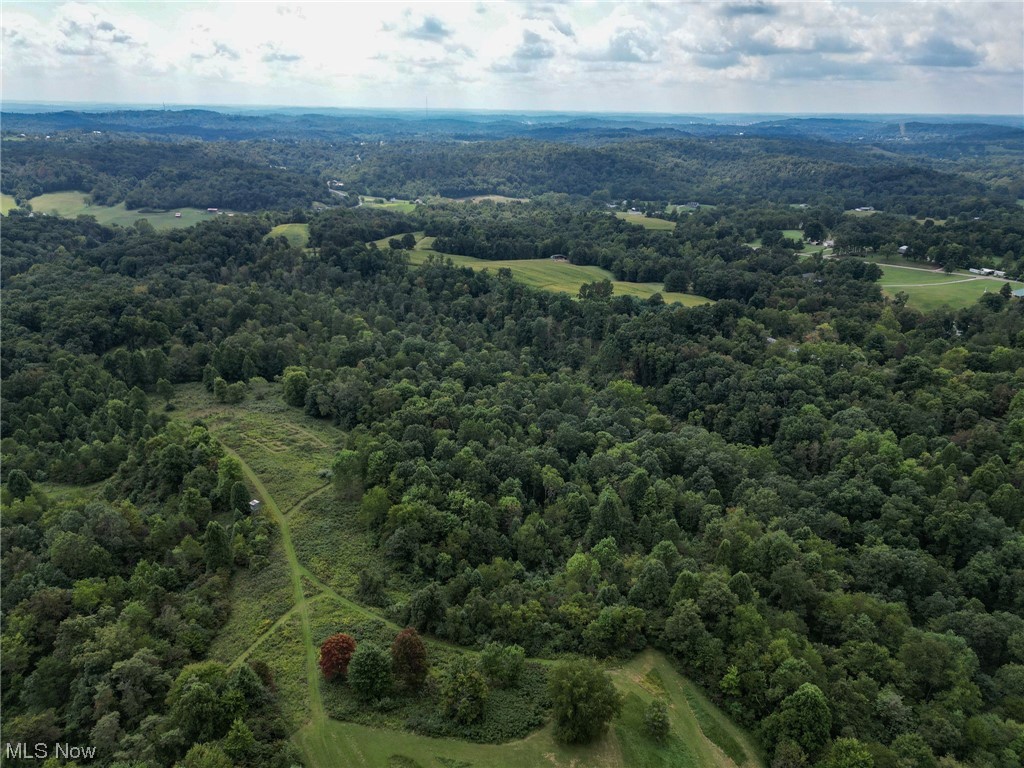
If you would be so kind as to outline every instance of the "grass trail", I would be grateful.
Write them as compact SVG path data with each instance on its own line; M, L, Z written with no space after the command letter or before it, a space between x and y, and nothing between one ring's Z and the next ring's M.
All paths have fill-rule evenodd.
M311 719L317 733L324 733L323 726L327 719L324 709L320 689L320 674L318 666L317 652L312 640L312 632L307 599L304 592L302 580L304 570L300 564L291 537L288 521L261 480L239 454L221 443L225 452L239 462L244 473L259 495L280 531L284 551L287 559L292 586L295 607L300 617L305 656L305 661Z

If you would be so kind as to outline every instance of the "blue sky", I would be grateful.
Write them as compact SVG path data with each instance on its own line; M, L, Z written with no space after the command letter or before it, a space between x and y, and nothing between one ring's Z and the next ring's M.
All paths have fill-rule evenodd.
M741 0L735 2L275 3L119 3L5 2L3 8L2 94L5 100L419 108L427 98L437 108L677 112L859 112L1024 114L1024 2L1008 2L780 2Z

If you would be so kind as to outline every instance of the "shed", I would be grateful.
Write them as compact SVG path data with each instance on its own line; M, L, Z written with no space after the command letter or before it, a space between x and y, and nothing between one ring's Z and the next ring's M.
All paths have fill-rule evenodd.
M261 507L261 501L258 499L252 499L249 503L250 512L255 513L259 511Z

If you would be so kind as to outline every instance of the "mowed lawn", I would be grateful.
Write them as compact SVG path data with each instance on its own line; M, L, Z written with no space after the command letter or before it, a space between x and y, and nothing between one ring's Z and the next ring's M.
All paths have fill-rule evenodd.
M647 229L671 231L675 229L675 222L668 220L646 216L642 214L632 214L625 212L616 212L615 216L620 219L631 223L640 225Z
M309 228L307 223L289 223L275 226L266 237L270 238L284 236L292 247L304 248L308 245L309 237Z
M7 215L11 209L18 207L14 197L8 194L0 194L0 215Z
M969 275L939 273L914 269L901 268L891 265L879 264L884 274L879 282L885 296L894 297L901 291L908 295L908 305L923 312L943 307L959 308L971 305L987 292L998 292L1004 283L1009 283L1013 290L1024 288L1024 284L1014 281L994 279Z
M628 295L646 299L659 292L666 303L679 303L685 306L695 306L712 302L709 298L676 292L665 292L662 283L634 283L615 280L611 272L595 266L584 266L544 259L510 260L484 260L466 256L440 253L431 248L433 238L426 237L419 240L415 250L410 253L410 263L423 265L432 255L451 260L456 266L465 266L475 269L497 269L508 268L516 281L540 289L577 295L582 285L606 279L612 282L615 295ZM377 243L382 247L387 247L388 237Z
M45 194L32 198L29 202L37 214L55 214L63 217L74 218L82 214L94 216L100 224L130 226L140 219L145 219L157 229L165 229L191 226L201 221L212 218L212 214L193 208L183 208L164 211L136 210L127 210L123 202L113 206L89 205L86 201L86 194L78 191L65 191ZM180 218L174 217L176 212L183 214Z

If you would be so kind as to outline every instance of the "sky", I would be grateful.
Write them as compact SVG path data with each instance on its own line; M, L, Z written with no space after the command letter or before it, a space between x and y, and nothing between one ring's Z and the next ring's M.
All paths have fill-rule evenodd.
M1024 115L1024 2L939 1L877 2L738 0L734 2L420 2L416 3L144 2L4 2L0 11L2 34L0 97L5 101L409 108L680 113L888 113Z

